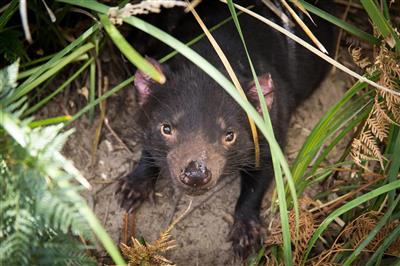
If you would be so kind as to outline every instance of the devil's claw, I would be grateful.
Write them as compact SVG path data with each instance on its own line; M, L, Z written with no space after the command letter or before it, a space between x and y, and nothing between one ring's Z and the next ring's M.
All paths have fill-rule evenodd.
M152 193L154 189L154 185L152 180L140 180L132 179L128 177L124 177L119 180L117 189L115 193L117 196L119 204L123 208L128 212L132 212L140 206L143 201L147 200Z
M257 250L261 245L261 239L264 233L263 227L262 226L258 219L251 218L249 219L236 219L229 234L229 239L232 243L233 249L236 257L243 260L252 254L257 251Z

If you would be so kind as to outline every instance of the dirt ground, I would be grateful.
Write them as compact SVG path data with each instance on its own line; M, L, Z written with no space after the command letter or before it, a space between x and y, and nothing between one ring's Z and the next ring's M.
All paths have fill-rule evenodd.
M164 231L172 221L184 211L192 200L191 209L180 222L173 228L172 235L178 246L167 252L166 257L178 265L241 265L233 260L231 245L227 240L227 235L233 220L232 215L239 191L239 181L236 176L222 181L215 189L202 196L192 198L175 192L167 178L159 180L156 187L155 202L145 202L135 214L130 216L129 227L135 237L143 237L146 241L151 243L158 238L160 233ZM75 122L73 126L76 130L66 145L64 152L67 158L71 159L92 185L93 189L84 193L89 203L115 242L119 243L124 241L124 221L125 213L118 205L114 193L118 177L127 173L133 168L140 154L140 145L137 145L132 137L133 126L132 115L136 108L133 87L131 86L107 100L106 123L102 124L101 137L94 157L94 135L99 124L96 118L92 124L86 116ZM324 113L342 96L346 87L344 74L336 72L328 77L310 99L305 102L294 114L288 134L288 144L285 150L289 162L295 158L296 154L313 127ZM262 214L266 225L268 225L268 209L270 205L271 191L264 198ZM333 151L333 156L340 153ZM337 151L343 150L339 145Z

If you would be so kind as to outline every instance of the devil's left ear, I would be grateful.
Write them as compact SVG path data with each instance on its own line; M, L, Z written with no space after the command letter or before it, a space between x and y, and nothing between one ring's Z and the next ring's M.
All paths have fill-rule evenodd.
M266 103L268 110L270 110L272 106L274 94L274 90L275 90L273 81L271 75L268 73L258 77L258 79L264 99ZM249 100L260 114L262 113L261 107L257 91L256 85L254 81L252 81L248 86L246 94Z
M135 73L135 78L134 82L137 92L139 106L140 104L141 106L146 102L148 98L151 93L151 88L152 86L155 82L150 77L139 70L138 69ZM145 58L161 73L164 74L163 72L163 68L158 61L152 58L148 57Z

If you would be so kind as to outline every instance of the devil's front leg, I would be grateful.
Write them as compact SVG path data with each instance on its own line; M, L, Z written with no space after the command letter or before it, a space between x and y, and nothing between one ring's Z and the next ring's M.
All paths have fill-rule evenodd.
M120 179L116 192L117 197L120 204L123 208L129 212L131 212L140 206L142 202L149 198L149 196L154 190L155 185L157 178L159 174L159 170L149 152L145 150L143 150L141 157L137 166L134 171L125 176Z
M240 258L245 259L259 248L261 243L261 238L264 231L259 217L262 200L265 193L273 177L273 171L270 163L257 170L241 171L241 192L235 209L234 218L234 222L229 237L232 242L232 245L236 256Z

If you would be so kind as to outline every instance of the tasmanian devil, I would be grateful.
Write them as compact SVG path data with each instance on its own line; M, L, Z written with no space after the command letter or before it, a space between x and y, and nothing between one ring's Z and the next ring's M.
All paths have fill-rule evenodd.
M135 170L121 179L117 192L121 205L130 212L138 207L149 195L154 188L158 176L169 176L174 185L188 194L195 195L204 193L215 186L218 181L228 175L240 174L241 180L241 188L234 214L234 222L229 235L235 254L243 258L260 245L262 228L259 216L260 206L265 192L273 177L273 171L270 152L265 140L261 139L261 166L255 167L254 145L246 114L234 100L211 78L196 66L181 56L177 56L166 65L161 65L152 59L152 63L167 77L167 82L162 85L156 84L140 71L135 73L135 83L138 101L140 108L135 119L140 130L139 137L143 148L141 157ZM254 18L246 15L240 15L239 20L270 114L275 135L280 145L284 145L290 115L296 106L316 88L329 70L329 66L313 54ZM245 52L234 24L230 22L216 30L213 35L230 61L250 102L260 111L260 104ZM334 44L334 29L324 21L314 18L317 27L308 22L310 27L329 52ZM212 25L230 16L227 6L222 3L218 3L200 13L208 26ZM206 38L191 47L225 73L222 64ZM255 11L267 17L279 22L263 5L256 4ZM186 30L194 32L193 24L183 22L181 26L190 25ZM291 28L295 33L306 39L299 29Z

